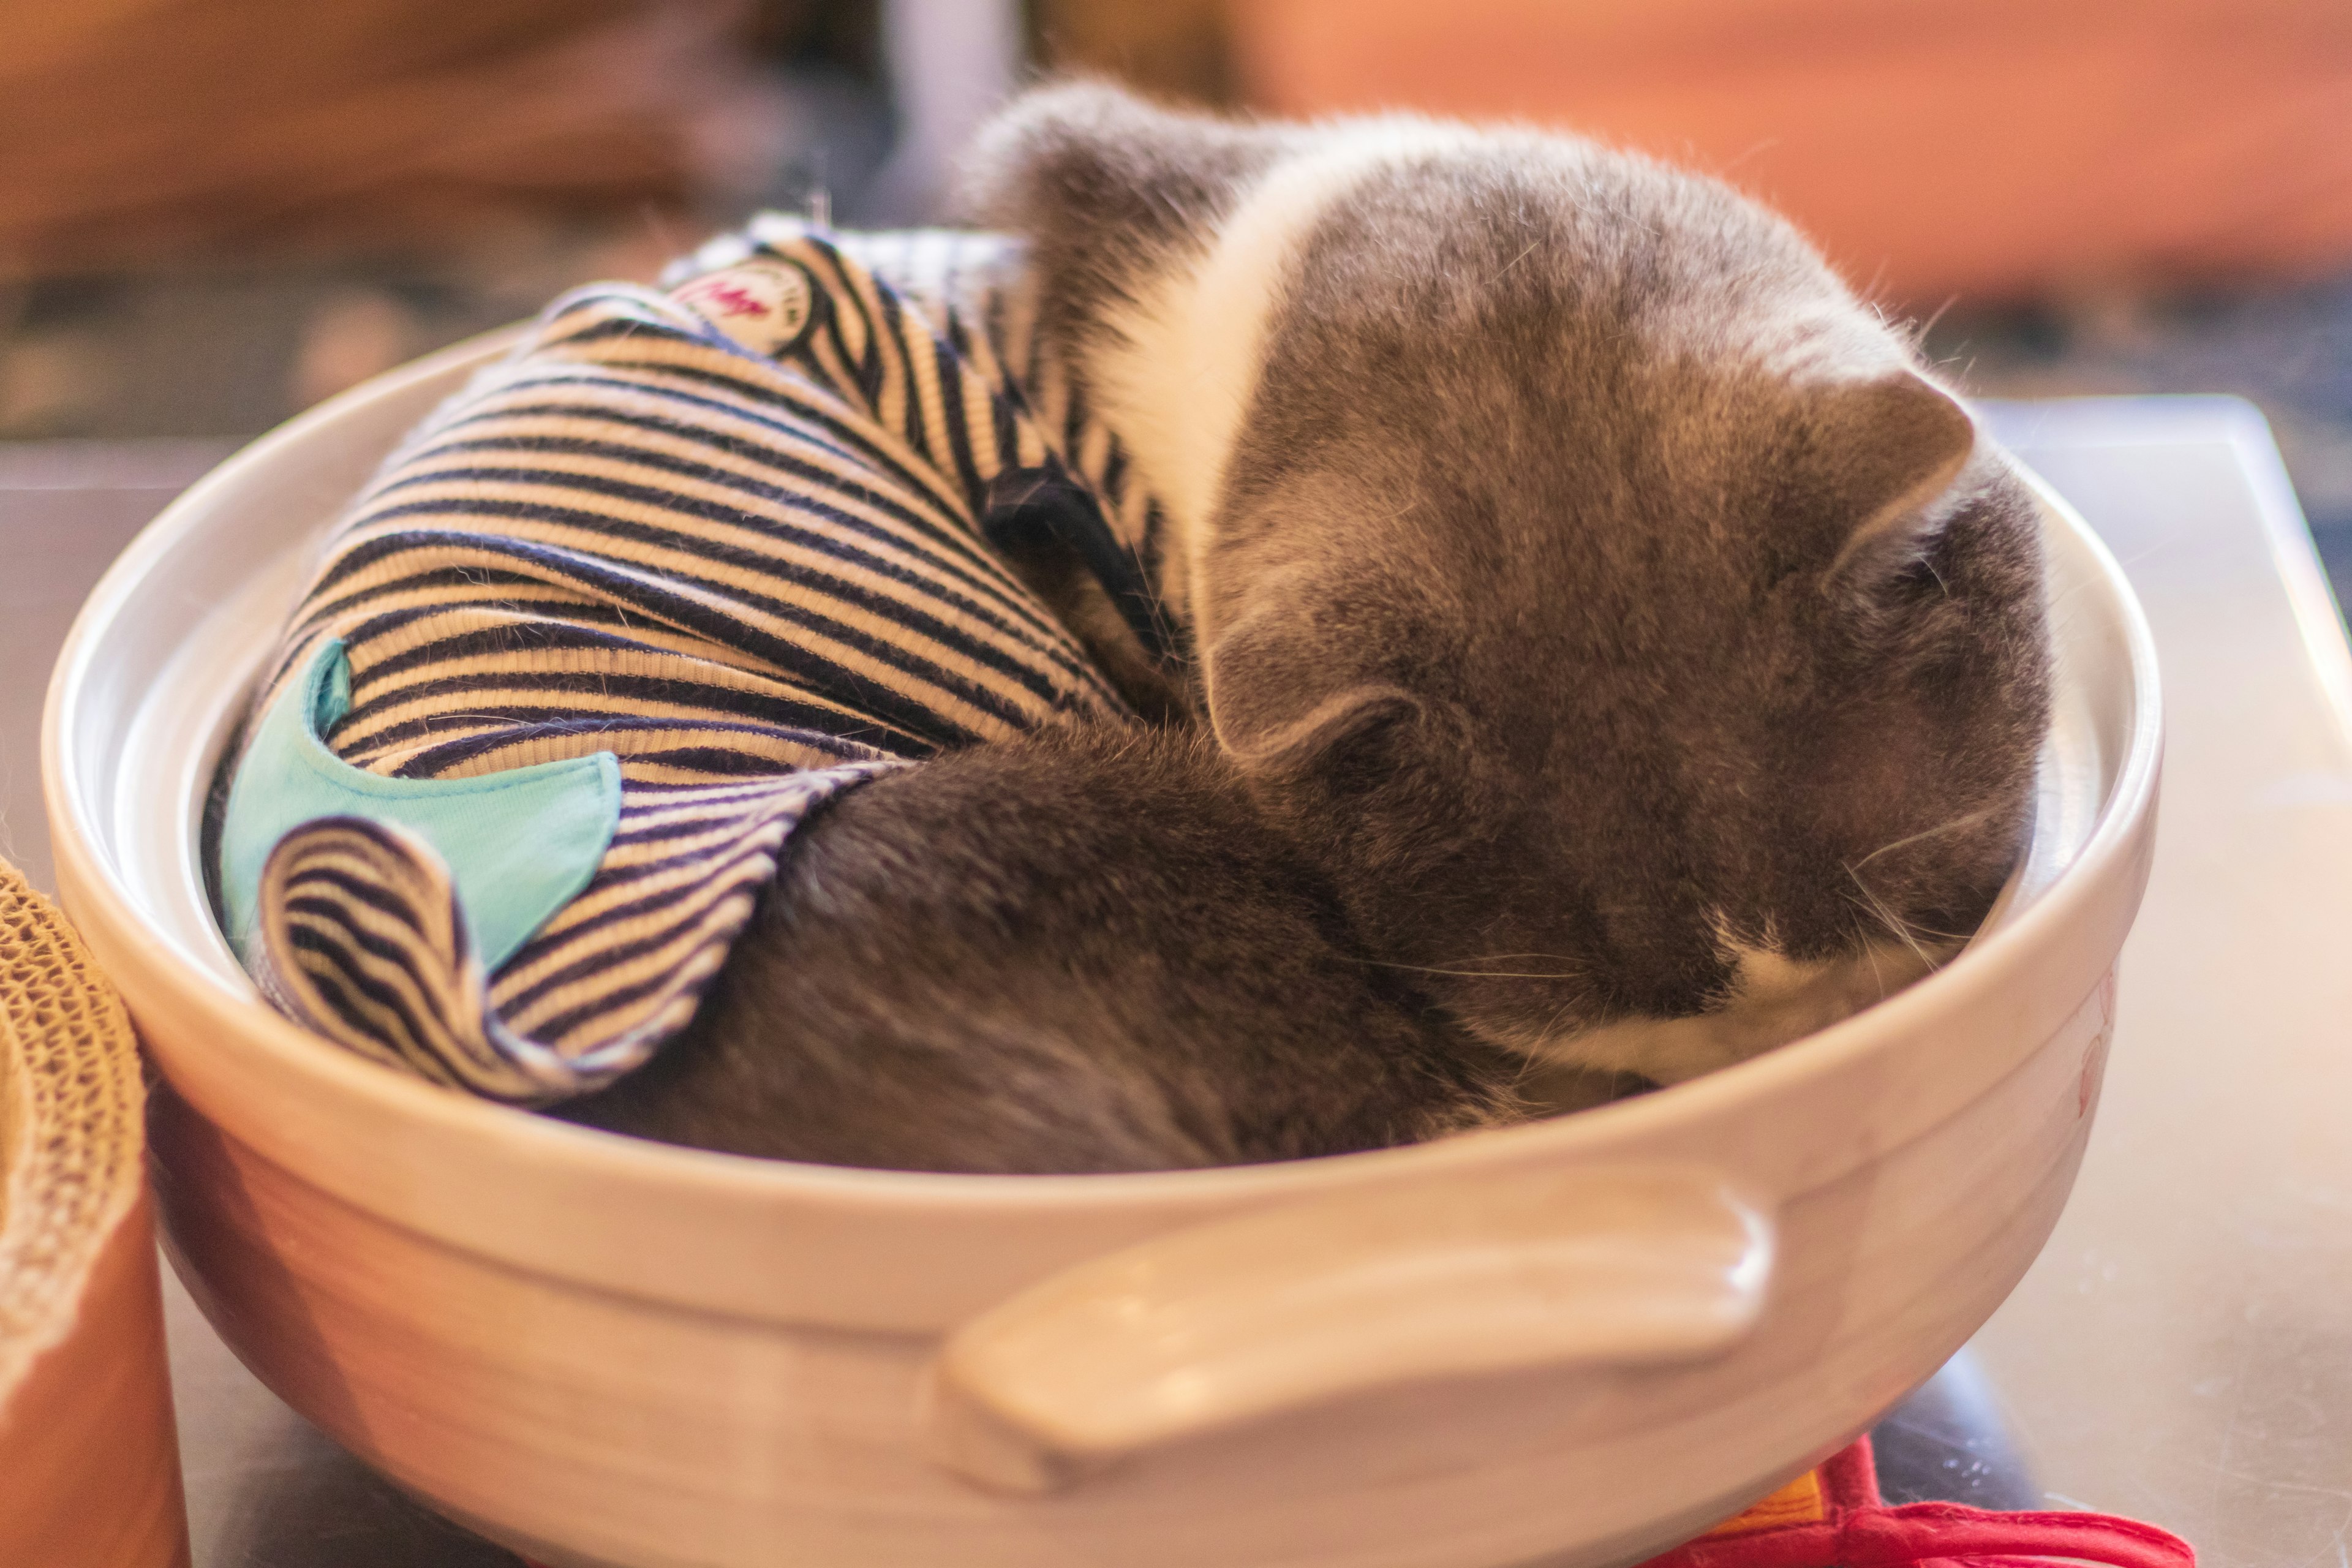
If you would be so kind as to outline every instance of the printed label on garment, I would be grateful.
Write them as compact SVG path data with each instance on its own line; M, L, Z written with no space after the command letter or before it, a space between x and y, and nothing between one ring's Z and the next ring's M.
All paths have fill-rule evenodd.
M816 318L817 291L808 272L797 263L763 256L696 279L676 289L673 298L708 321L738 343L764 356L778 357L793 350L806 337Z

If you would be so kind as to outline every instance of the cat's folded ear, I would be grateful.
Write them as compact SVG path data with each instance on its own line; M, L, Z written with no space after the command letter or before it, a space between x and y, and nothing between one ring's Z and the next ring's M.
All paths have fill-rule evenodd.
M1415 720L1423 710L1419 700L1392 683L1349 675L1344 650L1323 649L1303 626L1282 626L1263 614L1231 628L1212 646L1204 660L1210 722L1220 746L1246 773L1268 777L1298 775L1351 749L1357 743Z
M1915 560L1927 548L1943 519L1937 504L1950 489L1975 451L1977 434L1972 418L1955 398L1912 371L1900 370L1875 379L1843 384L1819 395L1810 420L1818 468L1813 478L1834 542L1825 579L1834 584L1871 579Z
M959 164L958 215L981 225L1018 233L1049 248L1082 243L1146 248L1207 234L1242 184L1270 157L1285 131L1245 126L1162 108L1106 81L1077 79L1045 85L1018 97L983 127Z
M1351 686L1329 692L1301 711L1286 712L1267 723L1217 726L1218 738L1228 753L1247 774L1295 774L1326 762L1357 742L1415 719L1421 711L1420 701L1398 687L1376 682Z

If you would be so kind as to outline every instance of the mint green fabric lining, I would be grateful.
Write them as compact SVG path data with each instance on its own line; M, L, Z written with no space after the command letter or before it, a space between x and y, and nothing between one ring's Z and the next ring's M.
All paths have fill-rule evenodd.
M405 826L429 843L448 866L473 946L487 974L495 972L593 879L617 827L621 801L620 764L611 752L462 779L407 779L374 774L335 757L321 737L352 708L352 677L344 644L336 639L320 650L304 679L289 685L261 722L238 768L226 813L222 844L222 889L232 945L248 963L257 936L257 896L263 866L282 837L306 822L330 816L353 816Z

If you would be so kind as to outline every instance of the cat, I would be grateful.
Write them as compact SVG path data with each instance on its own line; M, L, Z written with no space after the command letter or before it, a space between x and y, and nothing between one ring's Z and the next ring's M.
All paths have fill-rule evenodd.
M1537 1061L1675 1082L1736 1062L1850 1014L1948 959L1985 915L2023 847L2049 703L2050 662L2036 510L2024 487L1906 337L1857 299L1794 227L1720 183L1568 135L1392 116L1307 125L1234 122L1155 107L1112 87L1079 81L1034 90L984 129L965 165L964 215L1026 242L1043 358L1121 439L1172 531L1162 592L1196 648L1192 699L1255 806L1318 871L1367 951L1413 977L1451 1023L1486 1044Z
M1947 959L1987 911L2026 835L2050 677L2036 519L2028 495L1956 399L1789 226L1719 184L1570 137L1393 117L1312 126L1228 123L1078 83L1033 92L983 132L967 168L969 214L1026 242L1043 356L1119 437L1173 531L1161 592L1198 652L1154 730L1097 726L954 753L854 790L804 829L694 1026L645 1069L562 1113L591 1124L747 1153L924 1169L1012 1172L1150 1169L1343 1152L1513 1121L1531 1109L1514 1086L1550 1078L1671 1083L1740 1060L1851 1013Z
M1406 973L1381 966L1360 952L1318 873L1256 814L1239 776L1200 731L1107 723L975 747L889 773L845 793L800 829L776 879L691 1025L641 1069L553 1113L585 1125L733 1153L875 1167L1002 1174L1154 1170L1295 1158L1385 1146L1516 1120L1515 1064L1450 1030Z

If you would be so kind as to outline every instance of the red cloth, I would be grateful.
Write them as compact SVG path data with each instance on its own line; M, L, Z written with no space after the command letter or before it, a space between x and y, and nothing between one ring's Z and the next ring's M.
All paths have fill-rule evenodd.
M2195 1551L2178 1538L2153 1526L2098 1514L2042 1511L1993 1512L1940 1500L1889 1507L1881 1500L1870 1444L1865 1436L1808 1476L1706 1535L1650 1561L1642 1568L1897 1568L1912 1564L1969 1563L1978 1568L2021 1568L2055 1557L2125 1568L2195 1568Z

